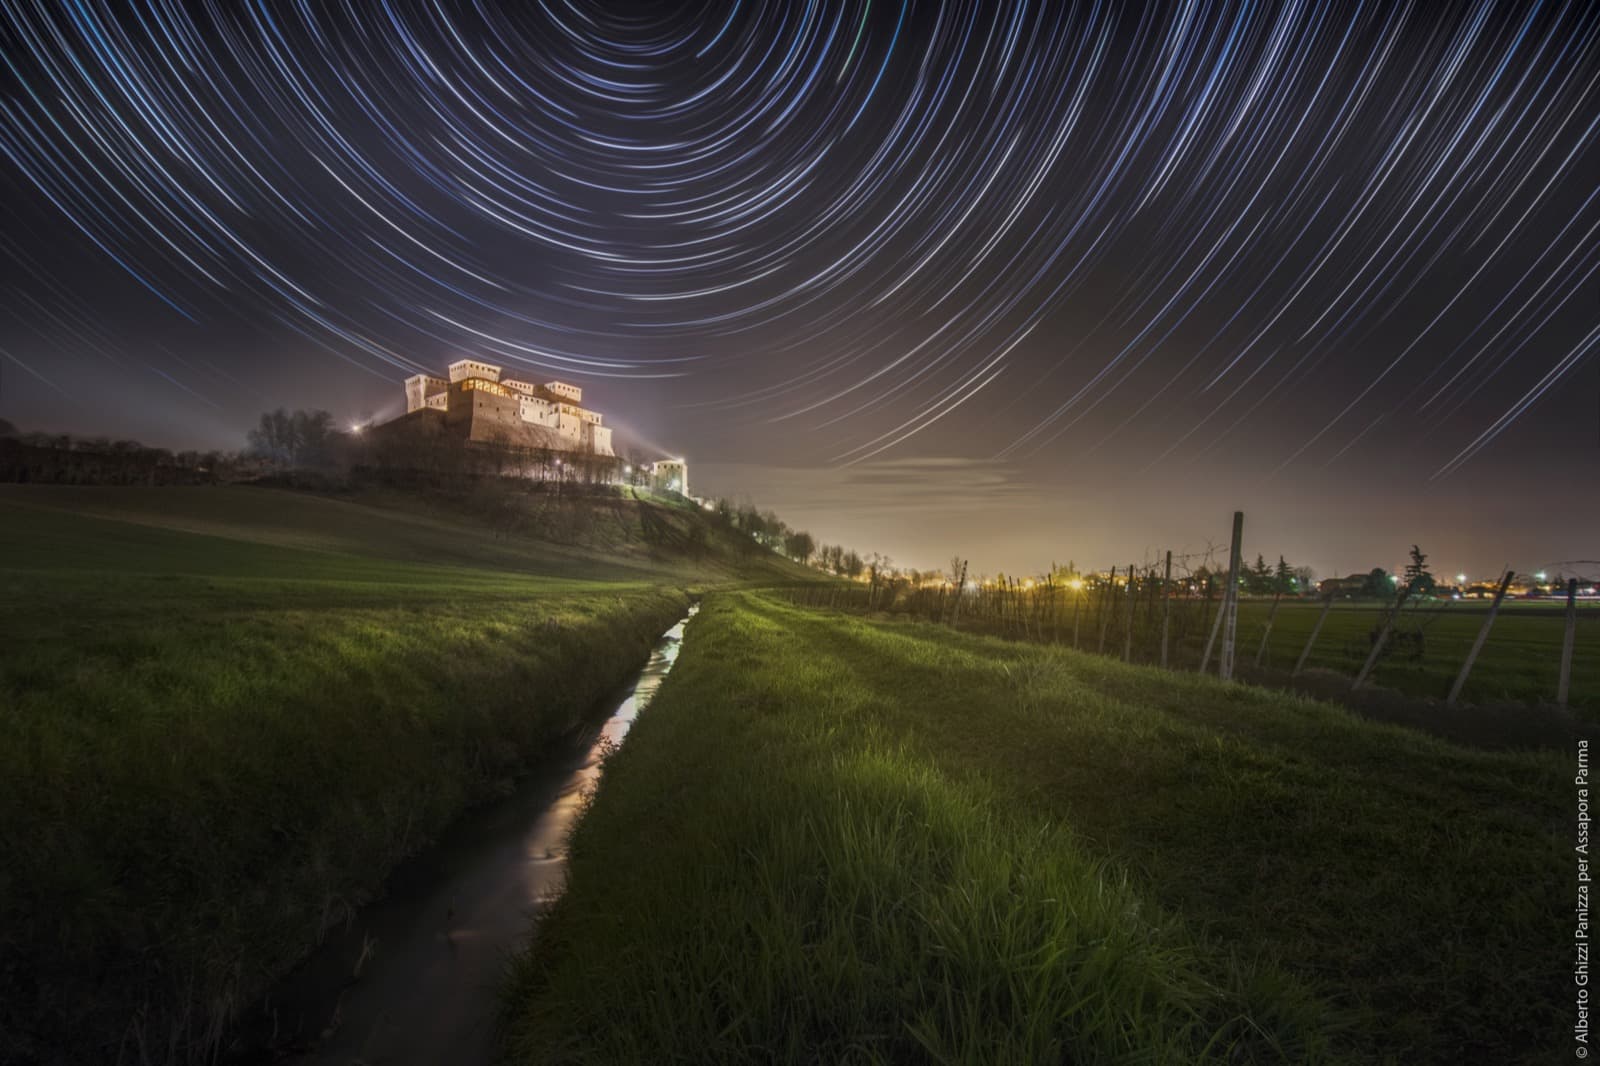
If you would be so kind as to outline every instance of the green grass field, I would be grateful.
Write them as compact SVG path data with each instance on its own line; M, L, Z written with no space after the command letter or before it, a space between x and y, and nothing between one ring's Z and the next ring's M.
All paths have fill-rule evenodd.
M1561 960L1570 948L1568 764L1562 755L1479 752L1357 717L1331 704L1029 644L799 608L760 595L714 594L691 625L678 666L606 771L603 788L574 838L570 888L508 979L504 1007L510 1053L517 1063L1286 1062L1549 1062L1571 1019Z
M1565 625L1564 598L1505 601L1461 698L1474 705L1554 704ZM1019 594L986 589L968 596L958 621L962 630L1072 645L1075 614L1080 649L1098 650L1103 612L1107 630L1105 652L1121 658L1129 613L1126 598L1040 586ZM1370 683L1422 700L1445 700L1489 609L1485 601L1439 601L1408 604L1402 611L1387 651L1377 665ZM1245 598L1239 606L1236 663L1242 674L1279 682L1293 669L1322 610L1321 602L1284 599L1273 622L1261 671L1253 670L1271 608L1270 598ZM1314 646L1307 668L1352 679L1359 673L1371 648L1371 635L1388 609L1384 603L1358 600L1336 602ZM1577 609L1569 707L1586 719L1600 721L1600 604L1581 600ZM1171 606L1169 662L1180 670L1198 667L1216 612L1199 598L1178 596ZM874 610L894 616L949 619L952 609L939 590L916 590L874 599ZM1133 661L1159 663L1161 608L1155 598L1142 592L1133 612ZM865 610L870 591L857 587L844 596L821 594L811 598L857 612Z
M325 928L372 894L392 867L473 802L499 791L643 661L655 637L685 610L688 586L786 573L776 562L677 557L641 547L588 550L532 542L445 515L258 488L140 489L7 486L0 495L0 897L0 1060L187 1061L213 1045L236 1010L307 952Z
M1564 629L1564 601L1510 601L1501 609L1462 695L1463 700L1478 703L1554 701ZM1381 660L1374 676L1376 683L1419 697L1445 699L1482 625L1488 607L1479 601L1463 601L1407 607L1397 623L1396 632L1421 632L1423 653L1413 660L1403 648ZM1307 665L1354 677L1359 671L1370 649L1369 634L1381 615L1376 604L1337 605L1330 613ZM1569 704L1590 717L1600 716L1600 606L1583 604L1578 613ZM1270 634L1263 666L1285 670L1293 668L1321 610L1319 603L1281 604ZM1270 610L1270 601L1249 600L1240 604L1240 661L1253 663Z

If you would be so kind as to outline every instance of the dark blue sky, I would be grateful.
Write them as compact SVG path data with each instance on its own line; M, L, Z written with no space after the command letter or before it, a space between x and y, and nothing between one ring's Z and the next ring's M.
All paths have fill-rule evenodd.
M7 298L0 310L0 415L24 425L180 445L236 446L262 408L321 405L350 420L394 413L404 375L474 353L533 377L572 379L624 434L691 458L701 488L749 495L834 538L931 565L958 548L994 567L1039 568L1057 556L1109 566L1122 553L1221 536L1233 506L1248 506L1285 551L1326 570L1393 561L1414 538L1448 547L1450 569L1600 556L1594 485L1600 450L1600 147L1600 11L1590 5L1116 4L518 4L62 4L4 4L0 178Z

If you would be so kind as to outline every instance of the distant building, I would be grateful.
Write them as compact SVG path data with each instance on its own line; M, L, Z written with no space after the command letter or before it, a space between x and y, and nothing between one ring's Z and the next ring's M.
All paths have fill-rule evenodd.
M690 495L686 460L681 458L659 460L650 465L650 487L655 490L675 492L686 496Z
M1325 579L1318 583L1318 590L1322 595L1347 596L1356 596L1362 593L1369 578L1368 574L1355 574L1344 577L1334 577Z
M502 367L471 359L461 359L449 365L447 379L424 374L415 375L405 380L406 413L389 425L422 418L440 419L446 428L468 441L614 456L610 428L604 426L602 415L582 407L582 389L559 381L536 384L502 377Z

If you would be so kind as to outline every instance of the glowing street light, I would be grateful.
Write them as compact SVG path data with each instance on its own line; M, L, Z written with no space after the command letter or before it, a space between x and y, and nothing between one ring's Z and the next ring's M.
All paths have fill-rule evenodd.
M1456 577L1458 584L1465 584L1467 581L1467 576L1463 573L1458 573Z

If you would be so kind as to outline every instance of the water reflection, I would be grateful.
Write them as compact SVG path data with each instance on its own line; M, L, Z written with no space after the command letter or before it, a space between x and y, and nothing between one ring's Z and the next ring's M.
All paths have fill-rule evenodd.
M267 1022L252 1054L235 1055L236 1061L282 1059L305 1064L488 1064L492 1059L492 1017L495 989L507 956L523 946L532 920L563 888L567 839L598 779L605 752L622 743L639 713L647 706L678 656L689 615L661 636L647 662L590 742L531 776L508 800L471 812L425 855L394 873L386 897L364 910L274 992Z

